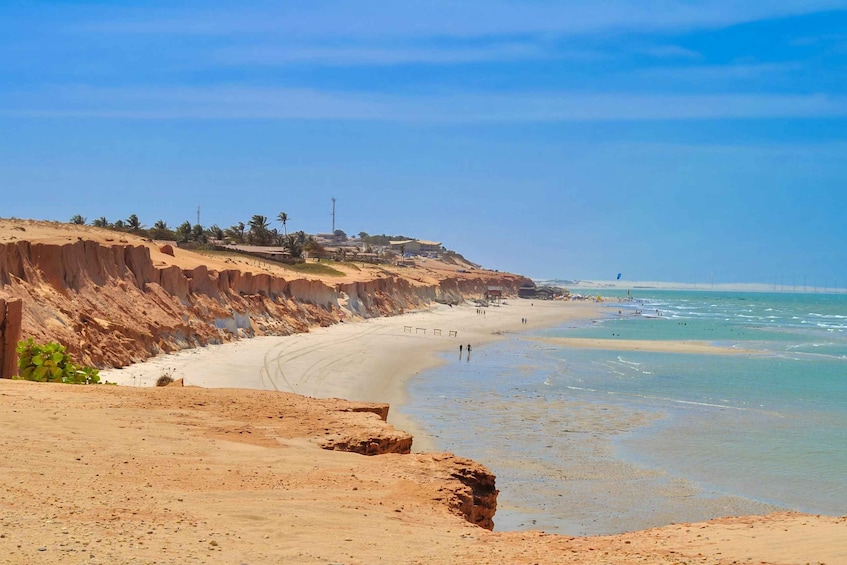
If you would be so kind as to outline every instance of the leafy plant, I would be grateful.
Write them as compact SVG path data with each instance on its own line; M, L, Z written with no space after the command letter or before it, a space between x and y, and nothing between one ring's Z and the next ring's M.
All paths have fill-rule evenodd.
M20 341L17 346L17 352L19 356L20 379L41 382L58 382L72 384L96 384L100 382L99 371L92 367L79 367L73 363L64 346L58 343L37 344L30 338L25 341Z

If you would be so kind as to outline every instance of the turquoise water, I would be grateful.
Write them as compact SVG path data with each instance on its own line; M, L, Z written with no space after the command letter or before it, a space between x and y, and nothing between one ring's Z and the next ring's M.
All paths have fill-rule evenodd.
M495 472L501 492L497 523L511 529L528 527L573 533L604 533L726 514L768 511L767 505L833 515L847 514L847 372L847 295L640 291L632 294L636 301L613 304L609 318L534 333L538 337L579 337L608 339L703 340L723 346L762 352L756 355L705 355L564 348L517 336L475 350L472 363L455 361L421 376L410 387L412 402L404 408L438 440L439 447L480 460ZM603 472L621 463L628 469L608 478Z

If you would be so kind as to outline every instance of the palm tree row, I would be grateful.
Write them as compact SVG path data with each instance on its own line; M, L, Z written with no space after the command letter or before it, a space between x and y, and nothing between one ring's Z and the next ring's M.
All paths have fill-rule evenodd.
M133 233L154 239L184 242L208 243L212 241L265 246L278 246L286 248L294 257L300 257L302 253L315 240L301 231L288 235L287 224L290 218L286 212L280 212L277 217L283 229L282 235L276 228L271 228L269 218L259 214L253 215L247 224L239 222L224 230L216 225L206 228L199 224L193 225L187 220L172 230L164 220L157 220L151 228L146 228L140 221L136 214L132 214L125 220L108 221L106 217L97 218L91 222L91 226ZM71 224L86 225L86 218L80 215L74 215L70 220Z

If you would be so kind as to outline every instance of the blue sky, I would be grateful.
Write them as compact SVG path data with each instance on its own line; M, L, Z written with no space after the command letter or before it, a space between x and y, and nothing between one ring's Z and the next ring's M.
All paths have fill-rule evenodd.
M438 240L486 266L536 277L611 279L620 271L629 280L756 282L803 279L820 286L847 283L847 1L775 0L769 2L573 1L268 2L72 1L37 2L6 0L0 8L0 215L67 221L73 214L115 220L136 213L147 226L162 218L172 226L194 218L199 203L202 224L228 226L256 215L289 214L289 230L330 231L331 197L337 197L337 226L349 233L397 233Z

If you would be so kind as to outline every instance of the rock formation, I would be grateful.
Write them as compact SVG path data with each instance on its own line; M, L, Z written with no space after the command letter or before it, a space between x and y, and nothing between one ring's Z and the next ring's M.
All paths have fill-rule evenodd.
M0 244L0 296L24 299L23 334L39 341L60 341L80 363L101 367L122 367L160 353L258 335L285 335L307 331L309 327L330 325L346 318L393 315L428 306L435 301L456 302L471 296L481 296L488 285L499 285L512 294L525 280L522 276L485 272L471 276L457 272L424 282L414 277L414 268L408 276L384 270L362 275L360 280L338 282L301 278L292 278L240 269L211 270L203 264L190 268L154 262L150 252L162 253L159 247L125 242L109 243L81 238L65 243L16 240Z

